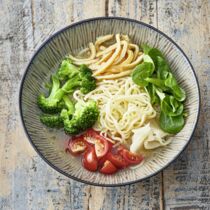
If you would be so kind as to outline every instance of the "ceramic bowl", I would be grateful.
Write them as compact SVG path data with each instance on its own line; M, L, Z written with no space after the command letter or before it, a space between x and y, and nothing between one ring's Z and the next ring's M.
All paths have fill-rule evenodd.
M110 17L108 18L102 17L85 20L75 23L60 30L46 40L36 52L29 63L22 80L20 91L20 112L23 125L29 140L36 151L49 165L59 172L68 177L84 183L101 186L118 186L137 182L143 180L156 174L172 163L187 146L193 134L198 120L200 103L199 85L193 68L189 60L181 48L170 38L162 32L155 28L139 21L123 18ZM59 131L45 128L39 120L40 111L36 103L38 94L43 90L44 83L48 81L51 74L55 72L64 57L71 53L76 53L83 48L85 48L89 42L93 41L99 36L109 34L115 34L118 33L128 34L134 43L139 44L146 43L161 50L168 60L172 70L179 83L185 90L187 94L187 98L185 105L188 114L184 128L177 135L173 136L171 144L165 147L155 150L151 156L145 162L141 167L132 170L130 169L122 170L115 174L109 176L98 173L93 173L85 170L81 165L80 159L65 153L63 143L67 138L62 130Z

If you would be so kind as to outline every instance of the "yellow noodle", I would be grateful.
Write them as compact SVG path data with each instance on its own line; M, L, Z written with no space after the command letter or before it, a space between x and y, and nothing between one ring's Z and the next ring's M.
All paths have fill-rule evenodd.
M94 72L93 76L96 76L103 73L114 61L118 55L120 51L120 35L118 34L116 35L117 47L115 51L109 60L100 67L102 68L100 68L96 71Z
M87 61L92 60L95 58L96 54L96 51L95 46L92 42L90 44L89 42L89 47L91 52L89 58L85 58L83 59L77 58L71 55L69 55L69 58L73 60L74 61L80 61L78 62L83 61Z
M128 71L124 71L119 73L106 75L96 76L96 79L99 80L112 79L116 79L126 76L130 75L132 72L132 70L126 70Z
M103 43L107 41L112 39L114 35L113 34L109 34L109 35L102 36L97 38L96 43L95 41L95 46L96 50L99 50L99 46Z

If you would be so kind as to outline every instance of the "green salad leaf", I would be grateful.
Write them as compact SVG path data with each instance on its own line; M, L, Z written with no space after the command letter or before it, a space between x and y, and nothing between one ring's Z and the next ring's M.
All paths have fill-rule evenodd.
M158 56L157 59L157 76L159 79L163 79L163 80L167 79L170 71L170 68L168 64L165 60L164 58Z
M154 65L152 63L146 62L142 62L144 63L137 65L132 74L132 78L134 82L135 83L140 86L143 87L148 85L148 83L145 79L151 76L153 72L154 68Z
M161 110L166 114L169 116L177 116L182 114L183 112L184 107L182 103L178 102L173 96L166 96L161 102Z
M160 119L160 126L163 131L164 129L164 131L169 133L174 134L178 133L184 126L184 119L183 115L174 116L170 116L165 113L165 112L161 110Z
M186 94L184 90L178 84L176 79L172 73L169 65L167 61L164 57L160 50L151 47L147 45L142 46L144 53L143 62L137 66L134 70L132 74L132 79L135 83L141 87L145 87L146 91L149 93L152 104L160 105L161 112L160 117L160 124L162 129L167 132L174 134L178 132L183 128L184 124L184 116L186 116L186 113L183 113L184 107L183 103L186 98Z
M165 81L165 86L170 88L171 91L175 98L179 101L184 101L186 98L186 94L184 90L178 85L176 80L174 76L173 77L172 73L169 73L169 74L166 80Z
M156 87L150 83L149 83L147 87L146 88L146 89L149 94L151 99L151 103L154 104L160 104L160 100L156 92L157 92Z

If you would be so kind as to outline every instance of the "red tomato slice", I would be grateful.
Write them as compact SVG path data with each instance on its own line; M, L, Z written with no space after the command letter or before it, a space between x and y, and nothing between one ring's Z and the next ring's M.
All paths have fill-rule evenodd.
M95 144L95 139L96 141L97 136L100 136L99 133L98 134L95 130L91 129L88 129L84 135L84 140L88 141L87 142L91 144Z
M104 156L108 152L109 148L109 144L107 140L107 139L100 135L98 135L100 134L92 129L89 129L84 135L84 141L85 139L88 143L96 145L95 146L95 150L97 158L100 158Z
M103 167L99 170L101 173L106 174L113 174L118 171L117 170L117 169L113 163L108 160L107 159L104 163Z
M106 139L102 137L101 137L95 140L95 148L96 156L99 158L101 158L106 155L109 149L109 145Z
M113 154L109 152L106 156L107 158L107 160L111 161L117 168L121 169L122 168L126 168L124 167L128 166L128 164L126 160L124 159L122 155L118 154Z
M141 163L144 158L143 156L135 154L127 150L128 149L123 149L121 152L122 155L125 160L128 164L133 165Z
M83 157L82 160L82 164L84 168L90 171L96 171L98 167L98 161L96 156L95 151L93 147L89 147L89 150L85 152Z
M84 152L87 148L87 143L82 139L84 138L78 137L73 137L73 139L69 141L69 144L67 149L65 150L68 151L73 155L75 156L80 154Z
M119 146L113 146L111 150L112 154L120 154L122 150L126 149L126 147L122 145L117 145Z

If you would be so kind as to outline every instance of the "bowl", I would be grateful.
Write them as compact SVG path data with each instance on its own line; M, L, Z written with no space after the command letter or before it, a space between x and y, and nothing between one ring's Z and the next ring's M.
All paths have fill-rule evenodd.
M19 99L20 113L24 129L32 145L37 152L49 165L62 174L75 180L85 183L100 186L119 186L134 183L150 177L156 174L165 168L176 159L189 143L195 129L199 115L200 100L199 87L195 72L189 60L181 48L170 38L162 32L151 26L141 22L127 18L111 17L101 17L81 21L66 27L57 32L46 40L35 53L28 65L23 77L20 89L20 97ZM94 41L100 35L121 33L129 35L135 44L146 43L161 50L168 60L172 70L179 83L187 91L187 98L185 102L185 106L188 114L184 128L177 135L173 136L171 144L165 147L157 149L145 162L142 166L132 170L130 169L122 170L115 174L109 176L98 173L93 173L85 170L81 165L80 159L65 153L63 144L67 138L63 131L59 131L45 128L41 123L39 119L40 111L37 106L37 96L43 89L44 83L48 81L52 72L55 72L64 57L70 53L76 53L83 48L85 48L90 41Z

